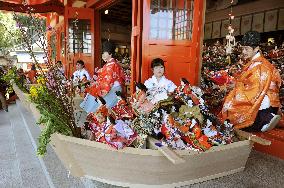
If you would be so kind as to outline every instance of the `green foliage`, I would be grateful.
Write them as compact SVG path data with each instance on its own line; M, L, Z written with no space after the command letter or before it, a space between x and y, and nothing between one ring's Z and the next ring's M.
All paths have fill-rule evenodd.
M39 124L44 124L45 126L44 130L42 131L40 136L39 139L39 144L37 153L39 156L43 156L46 152L46 148L48 143L50 142L50 138L53 133L57 132L68 136L72 135L72 132L68 124L70 117L69 113L65 113L64 105L60 104L60 103L56 96L44 85L41 85L37 86L31 86L30 91L31 95L30 96L31 102L35 103L36 107L39 111L41 115L41 117L38 123Z
M13 47L15 45L19 43L20 34L16 26L16 22L13 19L13 15L10 13L4 13L0 11L0 34L1 32L0 39L0 50L2 50L3 51Z
M25 86L26 80L25 81L25 76L21 74L18 73L20 72L18 72L16 67L15 66L10 68L9 67L8 73L3 76L3 80L7 81L6 82L6 83L12 83L10 82L13 81L23 92L28 93L28 91ZM9 85L8 89L9 94L10 93L14 90L13 89L11 84Z

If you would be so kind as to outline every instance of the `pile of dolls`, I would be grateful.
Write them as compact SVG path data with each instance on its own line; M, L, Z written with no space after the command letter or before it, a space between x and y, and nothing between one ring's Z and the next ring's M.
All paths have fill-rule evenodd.
M241 53L241 49L239 45L233 48L231 55L226 54L226 50L224 45L221 45L218 41L212 46L204 46L203 53L202 65L201 78L201 87L204 92L204 97L206 102L210 108L211 111L218 113L219 109L222 105L224 98L227 94L232 88L234 80L233 75L238 74L243 66L244 62L238 61L240 53Z
M117 149L121 149L128 146L139 148L146 148L146 141L147 137L153 137L160 141L162 145L175 149L180 149L200 151L206 151L215 145L228 144L234 140L233 126L228 120L221 124L216 116L209 112L208 107L205 102L203 97L204 93L199 87L191 86L186 79L182 78L180 86L176 88L174 92L165 96L160 94L164 92L156 90L149 91L143 83L136 83L136 91L129 99L125 98L121 92L115 92L119 100L115 106L111 108L107 108L106 103L102 97L95 98L100 105L96 111L88 114L85 124L81 127L83 138L107 144Z
M281 76L282 84L280 90L280 100L282 107L282 112L284 112L284 41L281 46L279 48L276 46L272 46L272 50L270 45L270 50L268 45L266 48L267 50L264 51L263 54L278 70Z

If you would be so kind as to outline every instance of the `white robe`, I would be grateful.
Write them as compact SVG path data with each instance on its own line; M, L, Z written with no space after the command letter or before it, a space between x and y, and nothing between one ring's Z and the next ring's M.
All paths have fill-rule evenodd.
M165 78L167 77L163 76L159 81L159 83L157 79L154 75L152 77L145 81L144 85L146 86L150 95L150 96L149 100L154 104L160 101L168 98L168 93L173 92L177 86L171 81Z
M74 80L79 78L80 80L80 82L83 78L84 74L86 75L87 80L90 80L90 76L86 69L83 68L83 69L75 71L73 74L74 78L72 79Z

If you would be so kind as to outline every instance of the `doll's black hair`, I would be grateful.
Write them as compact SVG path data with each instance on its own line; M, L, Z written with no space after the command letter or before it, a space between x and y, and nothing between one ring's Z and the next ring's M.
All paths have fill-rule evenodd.
M107 40L103 42L102 47L102 52L108 52L110 54L114 55L115 53L115 45L111 42Z
M121 91L116 91L115 93L116 95L121 97L121 98L125 100L126 99L124 95L123 95Z
M99 100L104 106L106 103L106 102L103 97L98 96L96 99L97 103L98 101Z
M79 64L83 66L84 67L85 67L84 63L85 65L84 61L80 60L79 60L75 63L78 64Z
M156 58L154 59L153 59L151 63L151 67L152 69L157 66L161 66L165 67L164 64L164 60L160 58Z
M115 124L115 119L113 117L109 116L108 117L109 121L113 124Z
M147 88L145 85L139 82L140 83L136 83L136 87L137 87L145 92L147 92L148 89Z
M185 78L181 78L181 79L186 85L190 84L188 80Z
M88 81L84 83L85 88L86 87L88 87L92 84Z
M58 64L62 65L62 61L58 60L56 64Z
M84 127L86 130L90 130L89 123L90 122L84 122Z

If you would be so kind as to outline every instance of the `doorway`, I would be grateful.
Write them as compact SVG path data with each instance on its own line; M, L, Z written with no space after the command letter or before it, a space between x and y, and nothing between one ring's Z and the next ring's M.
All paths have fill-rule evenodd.
M131 42L132 20L132 1L126 0L118 0L109 6L100 10L99 12L100 16L100 39L101 44L107 40L111 41L115 46L115 53L113 56L119 63L123 67L126 77L125 83L128 94L130 93L131 65L130 55L131 53ZM105 63L101 61L101 67Z

